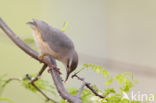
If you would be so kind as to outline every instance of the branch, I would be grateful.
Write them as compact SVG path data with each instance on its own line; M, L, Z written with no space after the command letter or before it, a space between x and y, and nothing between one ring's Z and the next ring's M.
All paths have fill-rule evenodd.
M105 96L98 94L96 90L91 86L90 87L90 83L84 81L84 78L79 77L76 72L73 76L72 74L72 78L76 77L77 79L83 81L84 82L86 87L91 90L92 93L101 98L105 98Z
M32 85L32 86L45 97L48 101L52 101L54 103L59 103L54 100L48 97L42 90L38 88L39 87L35 85L34 82L30 84ZM9 79L5 81L5 83L1 86L4 87L12 81L21 81L25 79L15 78L9 78ZM31 77L26 76L27 79L31 79Z
M5 81L5 83L1 86L4 87L12 81L21 81L21 79L17 78L9 78L9 79Z
M40 93L48 100L46 101L52 101L54 103L59 103L54 100L48 97L35 83L33 83L37 80L39 79L33 79L32 81L32 79L29 75L28 73L24 79L27 79L31 81L30 84L31 85ZM34 81L34 80L35 80L35 81Z
M46 61L47 60L40 61L38 58L38 53L32 49L26 44L25 45L24 41L19 38L7 25L0 17L0 27L8 36L14 43L26 53L35 59L43 63L48 65ZM52 77L57 90L61 97L71 103L81 103L81 99L75 96L73 96L67 92L62 83L62 80L59 74L55 69L51 69L50 72ZM51 59L47 61L51 62L54 65L56 65L56 61L54 59L50 58Z
M86 82L83 81L83 83L78 92L76 96L79 98L81 98L82 91L86 85Z
M48 101L53 101L51 102L58 103L56 101L50 98L39 88L38 89L38 85L37 87L34 83L31 83L34 88L36 88L36 90L42 94Z
M28 74L28 80L29 78L31 81L31 83L33 83L38 80L44 71L47 67L47 65L45 63L43 66L36 77L32 79L31 78L30 79Z

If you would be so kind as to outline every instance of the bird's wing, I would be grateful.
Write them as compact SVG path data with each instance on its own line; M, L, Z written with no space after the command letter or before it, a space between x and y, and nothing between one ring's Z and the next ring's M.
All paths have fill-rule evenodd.
M40 33L41 34L44 41L47 42L51 49L52 48L54 51L59 52L65 51L68 50L66 51L73 49L74 49L74 47L73 43L66 35L66 33L65 35L63 31L62 33L62 31L55 28L46 23L46 22L35 19L33 19L33 22L34 24L38 29Z

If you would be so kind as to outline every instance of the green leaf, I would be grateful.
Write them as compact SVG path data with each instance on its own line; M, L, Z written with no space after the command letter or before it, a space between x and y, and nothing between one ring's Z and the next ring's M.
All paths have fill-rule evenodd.
M83 67L88 69L89 67L89 65L87 64L83 64Z
M76 88L68 88L68 92L73 95L76 95L78 91Z
M99 74L101 73L100 69L97 67L96 66L95 71L98 75Z
M129 91L133 85L131 81L130 82L129 78L126 78L125 81L125 83L122 89L123 91L128 92L129 92Z
M115 77L119 84L123 84L125 80L124 76L126 75L123 74L119 74Z
M121 100L121 103L129 103L131 102L127 99L125 98Z
M96 65L95 64L91 64L89 65L93 71L94 68L95 70Z
M108 79L110 76L110 72L109 74L108 70L103 69L104 78Z
M105 83L105 85L109 85L113 82L114 78L112 76L111 79L107 80Z
M56 91L55 87L50 84L49 83L49 82L45 80L40 79L36 81L35 80L35 85L42 90L46 92L53 93L51 94L56 95L55 89ZM22 84L23 86L31 91L36 93L37 92L36 88L34 88L30 82L30 80L26 79L25 78L22 82ZM31 79L32 78L36 77L36 74L31 74L29 75Z
M108 93L116 93L115 89L113 88L108 88L104 90Z
M69 23L67 22L65 22L64 27L62 29L63 32L65 32L66 28L67 27Z
M124 75L129 75L133 81L134 77L133 73L129 72L125 72Z
M24 39L24 42L29 43L29 44L34 43L34 39L32 38L28 38Z
M131 101L131 103L141 103L141 101Z
M13 100L7 97L0 97L0 101L6 101L10 103L14 103Z

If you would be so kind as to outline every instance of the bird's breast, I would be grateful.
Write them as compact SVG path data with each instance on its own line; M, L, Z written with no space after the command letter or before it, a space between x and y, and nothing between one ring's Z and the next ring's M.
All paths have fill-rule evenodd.
M41 54L47 54L52 57L58 60L62 61L62 57L63 57L60 53L56 52L51 48L50 47L47 42L43 40L42 36L38 30L34 30L33 37L34 35L35 42L40 53Z

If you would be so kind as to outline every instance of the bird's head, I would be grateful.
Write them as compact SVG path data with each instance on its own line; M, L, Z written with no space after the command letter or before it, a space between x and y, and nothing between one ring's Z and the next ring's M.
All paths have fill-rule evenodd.
M74 71L76 68L78 64L78 56L75 50L67 60L66 65L66 72L67 74L66 75L65 82L68 80L70 73Z

